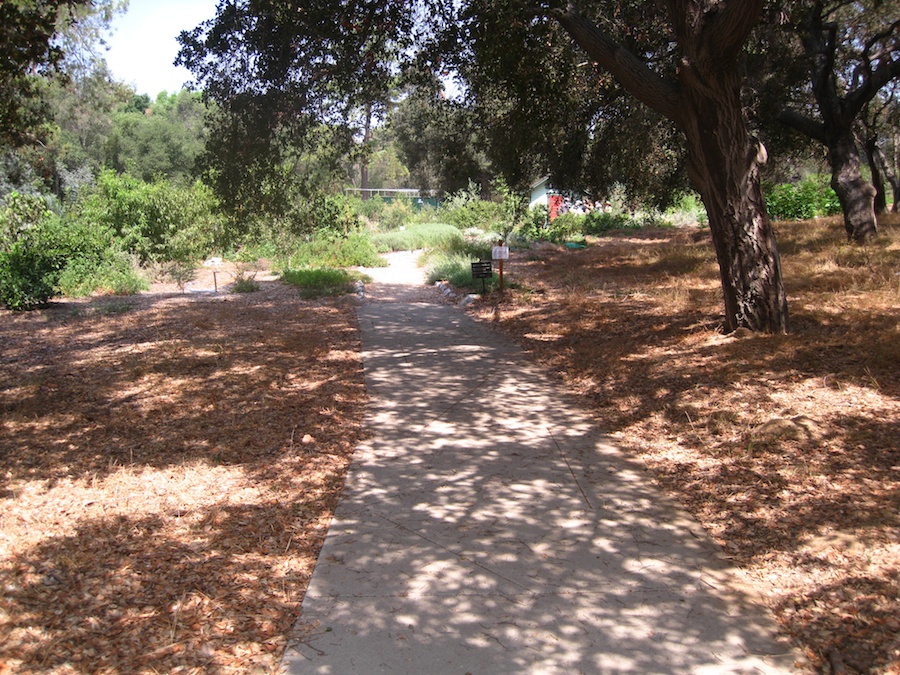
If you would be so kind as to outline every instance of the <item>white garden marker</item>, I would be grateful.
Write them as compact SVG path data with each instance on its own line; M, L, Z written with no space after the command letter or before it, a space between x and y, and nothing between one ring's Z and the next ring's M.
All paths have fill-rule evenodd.
M217 293L217 272L221 266L223 262L222 257L211 257L203 263L203 266L212 268L213 272L214 284L214 292Z

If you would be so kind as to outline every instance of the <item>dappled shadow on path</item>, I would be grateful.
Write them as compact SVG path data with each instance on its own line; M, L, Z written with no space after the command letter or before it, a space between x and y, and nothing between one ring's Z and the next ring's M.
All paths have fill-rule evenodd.
M650 485L642 466L630 462L504 340L447 306L409 305L369 305L360 309L372 440L357 452L344 494L302 609L304 628L290 661L298 672L342 672L641 673L778 671L773 662L791 662L788 649L770 638L771 620L737 591L716 549L696 525Z

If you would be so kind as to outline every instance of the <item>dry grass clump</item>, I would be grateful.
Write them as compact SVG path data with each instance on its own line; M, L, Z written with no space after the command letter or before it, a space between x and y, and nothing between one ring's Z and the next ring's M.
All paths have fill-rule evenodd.
M833 220L777 224L791 311L792 333L784 336L721 333L721 295L713 250L707 234L701 230L648 232L641 238L603 238L582 252L544 246L540 254L519 254L507 267L517 286L501 300L480 305L474 310L512 336L581 395L598 420L627 451L642 457L660 480L702 522L768 600L782 627L818 666L839 657L851 672L900 673L900 326L900 219L891 215L881 220L881 237L867 248L846 244L841 223Z
M267 295L157 298L130 301L127 311L105 312L103 302L59 304L43 312L1 315L0 328L0 582L0 673L269 673L277 668L335 505L349 458L360 436L364 396L354 311L340 303L309 303L271 290Z

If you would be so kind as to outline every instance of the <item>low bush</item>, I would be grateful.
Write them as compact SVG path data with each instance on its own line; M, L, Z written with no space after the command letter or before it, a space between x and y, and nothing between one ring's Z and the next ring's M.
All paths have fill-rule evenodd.
M429 257L425 264L427 283L433 284L438 281L446 281L456 288L465 289L475 292L481 292L483 288L488 292L498 289L498 276L484 280L484 285L481 279L473 279L472 274L471 264L476 261L472 256L461 253L447 252L438 252Z
M545 241L559 243L581 235L585 216L568 213L558 216L551 221L548 216L547 207L537 207L530 210L522 223L516 231L517 235L528 241Z
M695 193L689 192L681 196L676 203L666 210L664 220L669 224L676 227L696 225L704 225L708 223L708 215L700 197Z
M123 249L138 256L142 264L175 260L196 260L207 254L222 236L223 220L216 213L217 203L208 187L199 182L187 188L178 187L166 181L147 183L127 175L118 175L111 171L104 171L98 178L96 188L84 197L76 207L74 217L83 222L107 227L119 238Z
M470 183L468 187L453 194L445 201L440 210L441 218L460 229L502 230L506 215L503 204L482 200L480 194L480 190L476 184Z
M362 230L355 230L345 235L330 231L317 233L306 241L300 240L293 243L282 266L287 269L294 269L308 267L377 267L387 264L379 255L368 233Z
M0 252L0 302L10 309L23 310L42 306L57 294L75 297L89 295L96 292L122 294L136 292L146 287L146 282L136 270L131 258L120 249L114 232L102 224L64 218L48 211L29 209L31 223L5 221L4 228L6 242Z
M0 302L9 309L15 311L32 309L46 304L53 295L55 288L54 280L58 273L57 261L40 247L22 237L5 251L0 251Z
M255 278L243 276L238 276L232 285L231 291L237 293L249 293L258 292L261 288L260 284L256 282Z
M68 297L85 297L97 293L107 295L132 295L149 288L146 276L141 273L132 257L125 253L114 249L107 249L100 258L92 260L85 258L71 259L59 276L56 289L62 295Z
M345 270L326 267L312 267L300 269L289 269L282 272L281 279L286 283L300 288L303 296L309 298L339 295L352 292L354 282L358 277Z
M769 215L779 220L802 220L838 214L841 210L837 195L830 186L829 177L819 174L811 174L796 184L788 183L769 187L766 191L766 201Z
M444 223L426 223L413 225L400 229L372 234L372 240L378 252L419 250L419 249L443 247L463 240L463 235L457 227Z

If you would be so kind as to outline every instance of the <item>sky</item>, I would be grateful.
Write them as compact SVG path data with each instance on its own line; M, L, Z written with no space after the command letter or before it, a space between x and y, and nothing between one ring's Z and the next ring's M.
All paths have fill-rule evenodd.
M172 65L180 48L176 38L181 31L191 29L215 14L217 0L130 0L127 12L116 17L112 24L113 34L106 39L110 49L106 53L106 61L113 75L117 79L134 85L138 94L148 94L153 99L163 90L173 93L181 90L185 82L191 79L189 70Z

